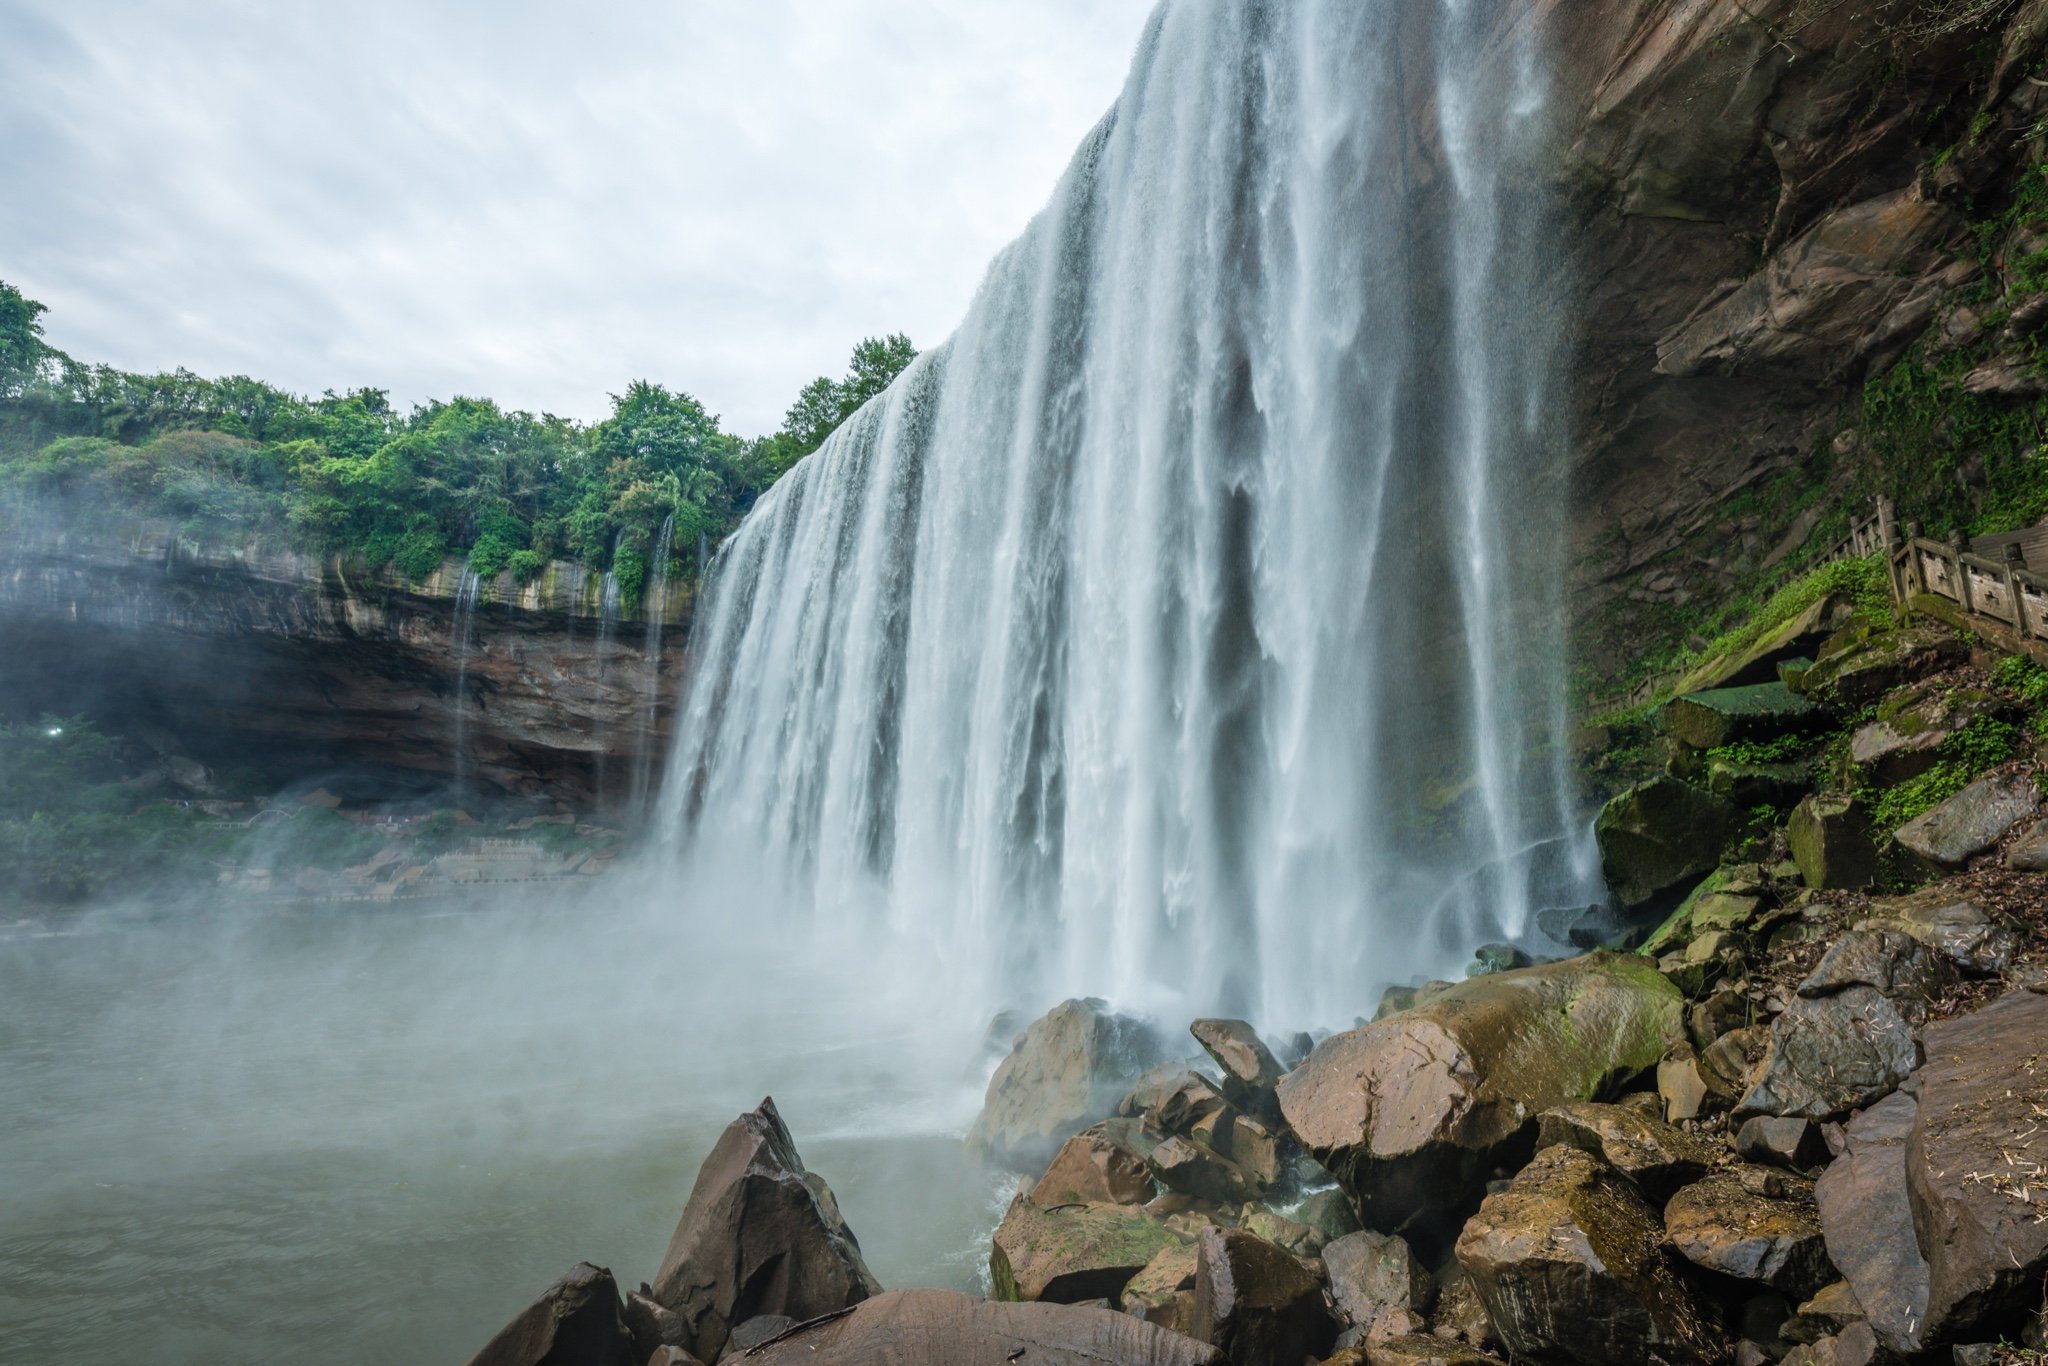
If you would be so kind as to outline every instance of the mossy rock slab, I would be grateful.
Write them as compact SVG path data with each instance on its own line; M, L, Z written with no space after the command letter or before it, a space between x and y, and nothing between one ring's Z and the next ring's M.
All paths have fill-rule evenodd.
M1824 596L1746 648L1706 660L1680 683L1678 691L1686 693L1743 686L1774 681L1783 662L1809 655L1854 616L1854 604L1833 594Z
M1846 648L1824 656L1802 679L1802 689L1808 697L1830 695L1851 710L1878 703L1889 692L1967 662L1969 651L1961 639L1947 626L1930 625L1874 634Z
M1813 787L1813 764L1802 762L1748 764L1717 758L1707 762L1705 784L1709 791L1745 809L1767 806L1782 809L1792 807Z
M1780 681L1749 686L1691 693L1674 698L1659 711L1660 724L1668 737L1694 749L1707 750L1738 743L1769 740L1812 729L1826 719L1824 709L1810 699L1795 694Z
M1166 1250L1192 1241L1141 1209L1100 1204L1042 1207L1020 1195L1011 1205L994 1236L990 1262L993 1297L998 1300L1079 1303L1105 1298L1117 1305L1127 1283Z
M1638 907L1713 870L1723 849L1742 826L1742 813L1734 804L1707 791L1667 776L1639 785L1609 802L1595 825L1607 885L1623 907Z

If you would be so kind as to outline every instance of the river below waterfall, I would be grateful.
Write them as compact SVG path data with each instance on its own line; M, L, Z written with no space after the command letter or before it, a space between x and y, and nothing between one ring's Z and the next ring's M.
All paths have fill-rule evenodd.
M696 930L690 945L618 904L427 915L358 913L151 923L96 919L57 937L14 930L0 942L0 1355L15 1366L131 1359L181 1363L462 1361L578 1258L610 1266L627 1285L652 1277L700 1162L725 1123L772 1092L811 1167L829 1179L883 1282L977 1288L1006 1181L967 1162L959 1144L986 1075L972 1036L890 1008L864 986L795 961L726 954Z

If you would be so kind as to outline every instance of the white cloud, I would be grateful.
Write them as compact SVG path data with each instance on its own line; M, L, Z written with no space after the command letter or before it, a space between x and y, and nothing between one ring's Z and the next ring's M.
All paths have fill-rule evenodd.
M957 324L988 261L1045 201L1074 146L1114 99L1152 0L608 0L604 5L482 0L9 0L0 34L0 276L50 305L49 339L77 356L132 368L251 374L305 392L373 384L406 401L464 393L590 419L633 377L689 389L743 432L771 429L807 378L840 370L859 337L903 329L930 346Z

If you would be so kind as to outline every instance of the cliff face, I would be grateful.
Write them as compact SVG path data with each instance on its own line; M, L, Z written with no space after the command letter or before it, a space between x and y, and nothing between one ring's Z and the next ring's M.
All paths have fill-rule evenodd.
M1528 0L1512 18L1548 27L1568 151L1564 187L1577 244L1583 327L1572 383L1579 495L1573 560L1581 640L1598 672L1620 669L1691 600L1721 596L1797 550L1823 511L1777 495L1743 502L1739 495L1809 461L1855 419L1854 396L1956 306L1982 273L1973 225L2004 206L2041 155L2048 87L2034 77L2048 48L2048 0L1984 4L1833 3L1818 0Z
M314 777L330 771L365 775L371 789L450 785L616 806L643 796L657 779L672 719L690 593L681 586L646 606L639 619L606 622L601 579L560 563L532 585L476 584L465 612L462 562L450 561L424 584L352 576L344 566L274 549L194 545L159 526L100 531L23 531L18 524L0 544L0 704L19 715L87 713L147 734L207 763L257 767L279 776Z

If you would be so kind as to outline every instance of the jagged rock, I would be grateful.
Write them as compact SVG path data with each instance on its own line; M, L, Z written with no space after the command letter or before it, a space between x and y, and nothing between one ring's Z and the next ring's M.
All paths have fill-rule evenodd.
M1008 1366L1229 1366L1215 1349L1132 1316L1098 1308L1040 1303L989 1302L944 1289L889 1292L863 1303L846 1316L810 1325L746 1357L745 1366Z
M1494 1331L1517 1359L1541 1363L1638 1366L1642 1363L1698 1363L1722 1359L1708 1310L1664 1258L1661 1227L1654 1212L1629 1183L1588 1154L1561 1145L1541 1151L1503 1193L1490 1195L1457 1240L1456 1254L1486 1304Z
M1242 1226L1245 1230L1298 1256L1316 1259L1323 1251L1328 1239L1315 1228L1264 1209L1255 1209L1244 1217Z
M1869 836L1867 813L1862 803L1853 797L1837 794L1817 794L1802 801L1793 812L1786 832L1792 855L1807 886L1818 889L1854 889L1868 886L1877 879L1878 851Z
M1787 1177L1781 1196L1758 1195L1740 1171L1722 1170L1678 1192L1663 1211L1668 1240L1691 1263L1724 1275L1767 1285L1797 1300L1807 1298L1838 1277L1829 1261L1810 1183Z
M1328 1354L1339 1329L1329 1314L1321 1282L1298 1258L1248 1232L1212 1228L1204 1232L1199 1242L1193 1337L1212 1344L1233 1362L1292 1363Z
M1839 1334L1796 1349L1784 1358L1783 1366L1874 1366L1890 1360L1868 1324L1854 1324Z
M1361 1226L1348 1196L1340 1189L1327 1189L1307 1196L1294 1212L1295 1219L1316 1229L1324 1235L1327 1241L1332 1241L1360 1230Z
M1322 1250L1322 1259L1335 1307L1346 1326L1360 1330L1366 1342L1418 1333L1435 1300L1435 1283L1405 1241L1396 1236L1359 1232L1334 1241Z
M1481 946L1475 953L1475 961L1467 968L1465 976L1469 978L1534 966L1535 960L1529 953L1515 945L1495 943Z
M1871 902L1870 917L1857 923L1858 930L1895 930L1909 935L1946 957L1968 975L1984 977L1997 975L2012 963L2019 947L2019 936L2010 928L1997 924L1981 906L1961 897L1940 884L1906 896Z
M1699 1070L1703 1084L1711 1094L1733 1106L1752 1085L1752 1057L1763 1052L1768 1036L1767 1031L1756 1028L1742 1028L1721 1036L1699 1054Z
M1392 1339L1365 1347L1351 1356L1351 1363L1362 1363L1366 1366L1502 1366L1498 1359L1477 1350L1432 1336L1416 1335ZM1340 1366L1346 1359L1341 1355L1324 1366Z
M1823 1119L1870 1103L1894 1091L1918 1067L1920 1053L1914 1030L1930 999L1953 978L1948 963L1908 935L1892 931L1853 931L1843 936L1799 986L1797 998L1773 1021L1769 1048L1758 1078L1737 1108L1743 1113Z
M1711 1092L1694 1051L1689 1044L1675 1045L1659 1063L1656 1076L1658 1094L1663 1100L1665 1120L1673 1124L1698 1118L1704 1112Z
M1763 805L1781 810L1793 806L1814 787L1814 767L1808 762L1751 763L1723 757L1709 757L1701 780L1708 791L1746 811Z
M1193 1242L1166 1247L1125 1285L1122 1296L1122 1310L1177 1333L1189 1333L1193 1326L1194 1290L1200 1252Z
M469 1362L469 1366L640 1366L622 1317L618 1289L610 1271L584 1262L575 1267L502 1330Z
M1925 1035L1927 1062L1918 1078L1920 1106L1907 1143L1905 1165L1914 1222L1929 1266L1929 1293L1922 1340L1928 1343L1968 1340L1966 1334L2041 1305L2041 1285L2048 1270L2048 1042L2048 997L2018 991L1970 1015L1929 1026Z
M1659 711L1661 729L1674 740L1696 750L1709 750L1741 742L1768 740L1809 728L1825 714L1815 702L1795 694L1779 682L1773 681L1742 687L1718 689L1675 697Z
M1967 662L1968 649L1952 630L1941 626L1924 626L1872 635L1853 646L1821 659L1802 681L1802 691L1810 696L1829 690L1848 711L1872 705L1897 688Z
M1224 1096L1236 1109L1257 1117L1277 1119L1277 1104L1273 1092L1285 1070L1248 1022L1240 1020L1202 1019L1191 1025L1191 1034L1222 1070Z
M1631 955L1598 955L1469 981L1407 1012L1325 1041L1279 1087L1280 1102L1290 1127L1308 1150L1347 1189L1368 1227L1440 1237L1469 1211L1493 1165L1518 1147L1531 1142L1541 1112L1594 1097L1618 1081L1656 1066L1671 1039L1682 1037L1682 998L1649 964Z
M1986 777L1899 829L1894 836L1898 843L1922 858L1941 865L1957 867L1994 846L2012 827L2038 811L2042 796L2029 773L2000 773Z
M1794 1315L1781 1325L1780 1335L1785 1341L1797 1344L1808 1344L1839 1334L1851 1325L1867 1322L1867 1318L1848 1281L1832 1282L1798 1307Z
M1161 1142L1146 1159L1152 1173L1164 1188L1220 1205L1241 1203L1259 1192L1259 1185L1247 1171L1194 1139L1176 1135Z
M1651 1200L1661 1202L1682 1186L1700 1179L1715 1162L1716 1153L1709 1143L1625 1106L1585 1103L1546 1112L1540 1119L1538 1148L1564 1144L1601 1157L1614 1169L1631 1179Z
M1480 1350L1492 1350L1498 1345L1489 1314L1473 1279L1453 1257L1437 1274L1437 1302L1432 1318L1432 1332L1435 1336Z
M1038 1301L1072 1304L1103 1298L1117 1305L1126 1284L1165 1250L1188 1241L1149 1212L1124 1206L1100 1205L1042 1208L1021 1195L1013 1201L992 1240L990 1270L995 1298L1007 1301Z
M805 1169L772 1099L730 1124L703 1164L653 1285L653 1298L687 1324L692 1352L716 1360L734 1325L762 1314L784 1314L799 1321L856 1304L880 1291L826 1183Z
M1139 1118L1154 1108L1167 1093L1183 1084L1190 1076L1194 1076L1187 1061L1160 1064L1144 1071L1120 1099L1116 1113L1120 1118Z
M1213 1127L1227 1121L1234 1113L1222 1092L1206 1078L1192 1072L1182 1072L1173 1083L1160 1089L1153 1104L1143 1112L1143 1120L1150 1131L1160 1136L1187 1135L1204 1126Z
M1113 1114L1134 1080L1164 1059L1164 1051L1150 1027L1141 1021L1111 1013L1103 1001L1068 1000L1028 1027L991 1078L983 1109L967 1135L969 1151L1021 1169L1034 1169L1049 1159L1072 1132Z
M1857 730L1851 738L1848 758L1863 784L1889 787L1922 775L1940 763L1940 745L1975 719L1997 710L1998 700L1985 693L1929 686L1906 695L1877 720Z
M1158 1144L1144 1136L1137 1120L1105 1120L1068 1140L1029 1195L1033 1203L1042 1206L1070 1203L1143 1204L1154 1195L1154 1178L1145 1158Z
M1239 1114L1232 1122L1229 1147L1229 1157L1261 1187L1270 1187L1279 1184L1285 1175L1288 1156L1293 1151L1283 1129Z
M1742 1125L1736 1137L1738 1155L1750 1162L1777 1166L1804 1173L1827 1162L1830 1154L1818 1126L1803 1117L1756 1116Z
M1637 907L1714 869L1723 847L1741 825L1741 814L1731 803L1674 778L1660 777L1621 794L1604 807L1596 826L1605 877L1612 892L1624 906Z
M1847 1126L1845 1152L1821 1173L1816 1183L1816 1203L1830 1257L1841 1272L1868 1323L1887 1348L1905 1355L1920 1347L1919 1328L1925 1322L1929 1285L1928 1267L1920 1251L1905 1180L1906 1146L1919 1107L1912 1097L1901 1092L1876 1103Z
M666 1346L686 1350L690 1345L688 1326L678 1315L673 1314L652 1298L652 1287L643 1284L640 1290L626 1297L623 1318L633 1343L634 1361L644 1360Z

